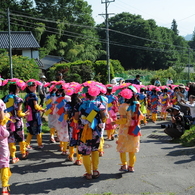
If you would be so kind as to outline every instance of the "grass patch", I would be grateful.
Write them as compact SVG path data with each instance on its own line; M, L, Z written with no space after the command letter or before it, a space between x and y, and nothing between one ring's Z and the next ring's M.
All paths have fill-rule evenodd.
M185 131L183 135L181 136L180 141L183 146L190 147L195 146L195 125L192 125L190 129Z

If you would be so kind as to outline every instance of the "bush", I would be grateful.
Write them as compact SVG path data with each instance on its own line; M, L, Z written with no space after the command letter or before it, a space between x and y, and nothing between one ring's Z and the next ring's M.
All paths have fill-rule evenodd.
M90 80L92 80L94 76L94 72L92 62L88 60L84 61L77 61L68 63L56 64L48 70L48 80L51 81L56 79L56 76L58 73L62 73L64 77L64 80L68 82L72 82L73 81L82 83L83 82Z
M16 56L12 56L13 66L13 76L14 78L18 78L23 80L26 81L33 78L38 80L39 78L39 76L40 70L38 66L35 62L34 59L29 59L28 57L18 56L14 55ZM10 78L10 67L8 62L9 62L8 58L7 53L2 53L0 56L1 61L0 62L0 73L4 79Z
M195 146L195 125L192 125L190 129L185 131L183 135L181 136L180 140L182 145L185 146L190 147Z

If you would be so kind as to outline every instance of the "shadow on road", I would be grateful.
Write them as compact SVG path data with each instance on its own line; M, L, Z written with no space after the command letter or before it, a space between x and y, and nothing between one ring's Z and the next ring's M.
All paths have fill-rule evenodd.
M22 184L18 182L12 184L11 189L14 193L15 194L48 194L49 192L57 190L62 189L66 190L66 188L71 189L75 189L88 188L93 185L100 181L114 179L119 179L122 177L122 173L119 173L115 174L101 174L99 179L86 180L85 178L81 177L72 177L54 178L44 178L40 180L33 180L32 183L34 184L28 183ZM66 194L66 191L64 191L64 194Z

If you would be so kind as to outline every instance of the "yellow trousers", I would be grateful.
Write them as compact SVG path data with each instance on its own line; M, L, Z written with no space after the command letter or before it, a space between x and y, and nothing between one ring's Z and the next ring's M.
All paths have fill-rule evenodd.
M161 117L165 120L167 117L167 112L161 112Z
M107 135L108 139L111 139L111 137L114 133L115 130L113 129L111 130L105 130L107 131Z
M51 138L54 138L55 134L55 130L56 132L55 128L50 128L50 134Z
M157 114L156 113L152 113L152 121L156 122L157 118Z
M16 147L15 143L9 143L9 147L10 153L11 158L15 158L16 157L15 153L16 155Z
M10 156L13 158L17 157L16 156L15 153L16 155L16 147L15 143L9 143ZM26 142L24 141L20 142L19 141L20 150L21 154L25 154L26 152Z
M61 147L63 152L66 152L68 144L68 142L60 142L60 147Z
M143 121L145 125L147 123L146 116L144 116Z
M38 146L41 146L42 144L42 133L36 135ZM32 136L29 132L27 135L26 142L26 146L30 145L31 140L33 136L33 134Z
M72 158L74 157L74 146L69 146L69 157ZM81 161L82 157L82 155L78 153L78 147L76 148L77 152L77 160Z
M0 171L1 175L2 187L8 187L11 185L8 184L10 176L11 176L11 173L10 168L6 167L7 168L1 168Z
M128 162L127 164L126 153L120 153L120 157L122 165L127 165L128 164L129 167L134 167L135 161L136 163L136 158L135 153L130 152L128 153L129 155L129 164Z
M151 112L148 108L147 111L147 116L149 117Z
M102 136L100 139L100 143L98 151L100 152L104 152L104 138Z
M90 174L91 174L92 169L93 171L98 169L99 161L99 153L98 151L94 151L91 153L91 157L90 155L83 155L83 163L87 173Z

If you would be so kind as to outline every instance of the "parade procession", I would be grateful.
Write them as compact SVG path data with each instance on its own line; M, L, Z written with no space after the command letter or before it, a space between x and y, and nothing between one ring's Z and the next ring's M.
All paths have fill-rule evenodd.
M136 153L139 152L140 146L141 126L146 126L149 122L156 123L157 119L166 121L170 111L174 113L181 110L180 104L189 106L183 97L178 101L180 96L178 91L183 89L190 90L187 87L179 85L157 86L151 85L147 86L129 83L121 83L120 85L110 84L105 85L95 81L87 81L81 84L76 82L67 83L63 80L60 81L42 82L32 79L25 82L17 78L9 79L5 79L1 78L1 87L8 87L9 93L2 98L0 102L1 107L0 118L0 142L1 146L0 159L1 176L2 184L2 195L9 194L9 179L12 174L10 170L10 164L17 164L20 160L31 159L31 150L32 152L31 140L34 136L37 141L37 149L42 150L44 146L42 139L42 122L43 116L47 117L50 136L49 143L54 143L59 142L59 150L66 160L78 166L84 166L85 170L82 177L87 180L95 179L101 176L101 171L98 167L100 162L99 157L104 157L104 140L112 141L115 140L116 144L116 151L121 165L118 171L133 173L136 160ZM167 127L164 132L173 138L178 138L183 134L185 129L181 119L178 133L174 127ZM40 101L35 90L45 89L45 96L42 106L38 104ZM20 98L20 93L25 93L24 99ZM194 96L190 96L192 102L195 100ZM17 150L16 144L19 148L18 153Z

